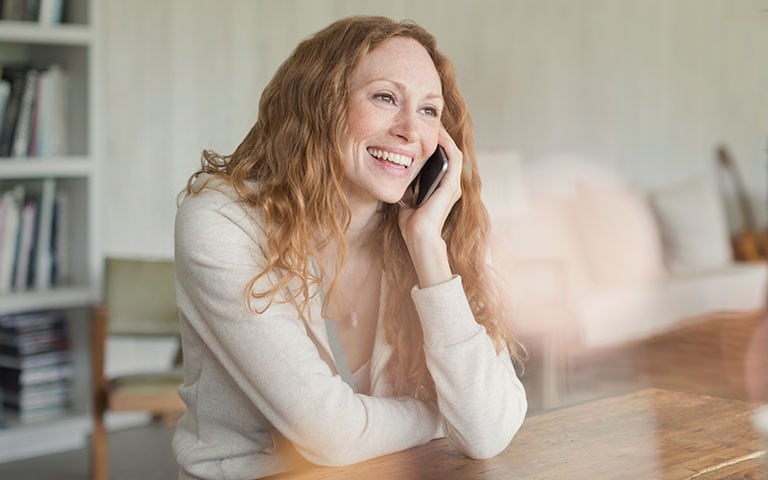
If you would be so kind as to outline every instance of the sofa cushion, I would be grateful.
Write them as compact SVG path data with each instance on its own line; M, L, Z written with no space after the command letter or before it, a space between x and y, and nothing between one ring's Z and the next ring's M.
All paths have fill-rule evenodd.
M599 347L644 338L671 328L683 320L716 311L740 311L757 309L765 306L765 292L768 279L768 267L763 263L733 263L723 267L687 274L670 275L651 284L597 292L583 298L576 308L576 312L581 330L581 335L585 347Z
M717 190L712 182L704 178L696 178L674 187L652 193L651 200L660 224L666 261L670 270L676 273L683 273L716 268L729 264L732 260L728 229Z
M561 199L545 199L539 198L532 202L530 212L522 215L514 215L493 219L492 243L496 252L503 252L506 259L504 268L515 268L516 263L537 260L558 260L564 262L568 293L576 298L592 288L584 261L573 231L569 224L569 204ZM501 254L497 253L495 258L500 258Z
M540 160L526 165L525 176L526 181L532 194L550 197L572 197L585 189L615 189L624 187L625 183L621 176L604 166L576 155L559 154L549 156Z
M646 196L629 186L622 188L598 188L590 189L582 188L575 197L571 211L575 232L585 259L586 265L591 279L597 288L610 288L653 281L665 274L661 240L656 221Z
M565 179L565 176L551 175L551 171L541 172L539 166L546 164L524 165L516 153L504 151L478 153L478 162L483 182L482 196L492 221L492 239L495 265L503 275L516 275L510 269L516 269L520 262L562 260L567 264L565 281L569 292L576 295L589 288L587 271L570 223L570 200L563 195L563 191L552 191L547 189L553 179ZM551 168L555 171L562 171L562 166L556 165Z

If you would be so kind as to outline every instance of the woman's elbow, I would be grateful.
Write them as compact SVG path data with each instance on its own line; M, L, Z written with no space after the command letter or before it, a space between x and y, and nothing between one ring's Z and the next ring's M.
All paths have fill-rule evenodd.
M306 460L318 466L333 467L338 467L350 465L365 460L364 452L360 448L360 442L350 436L338 435L331 438L325 438L302 444L294 444L296 451Z
M470 458L479 460L491 458L496 456L505 450L510 444L522 425L527 411L527 403L523 400L510 414L508 418L488 425L481 431L472 436L472 440L461 442L463 453Z
M491 458L496 456L505 450L509 446L516 431L480 436L474 441L464 446L463 453L470 458L477 460L482 460Z
M349 465L361 461L355 454L354 448L335 447L330 445L325 445L324 448L308 450L297 446L297 450L303 458L315 465L329 467L339 467Z
M477 445L477 444L467 447L463 453L468 457L475 460L483 460L493 458L505 450L509 444L509 441L505 442L495 442L482 445Z

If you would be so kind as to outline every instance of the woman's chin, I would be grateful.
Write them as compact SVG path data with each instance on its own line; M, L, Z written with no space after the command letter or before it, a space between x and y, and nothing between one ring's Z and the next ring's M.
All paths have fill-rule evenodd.
M404 193L387 196L385 200L381 200L385 203L390 204L410 204L412 197L412 193L408 190Z
M374 195L379 202L387 204L398 204L401 200L405 200L410 197L411 193L408 189L396 188L391 188L393 189L380 190L374 193Z

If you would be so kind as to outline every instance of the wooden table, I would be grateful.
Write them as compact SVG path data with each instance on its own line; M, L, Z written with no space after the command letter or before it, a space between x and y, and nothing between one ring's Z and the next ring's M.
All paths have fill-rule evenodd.
M717 479L768 480L768 475L760 468L766 454L751 423L753 405L738 400L655 388L649 388L632 393L593 401L529 417L509 447L497 457L481 461L468 459L443 439L433 441L425 445L351 466L338 468L314 467L307 471L281 475L274 478L323 480L338 479L523 479L550 479L587 480L619 479L712 480Z

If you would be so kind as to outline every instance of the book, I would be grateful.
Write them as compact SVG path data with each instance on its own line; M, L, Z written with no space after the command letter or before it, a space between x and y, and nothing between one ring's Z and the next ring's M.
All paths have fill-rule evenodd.
M0 367L15 369L23 369L39 367L70 362L70 350L63 350L61 351L54 351L22 356L8 355L0 355Z
M0 385L6 389L16 389L22 386L64 380L71 380L74 376L74 369L71 363L61 363L23 369L5 368L7 367L0 368Z
M16 123L16 127L13 136L13 142L11 150L11 155L16 157L28 155L30 148L30 140L33 128L34 112L36 108L37 97L40 72L36 69L30 68L26 70L23 90Z
M2 402L4 407L18 410L39 408L56 405L64 405L70 402L72 392L71 383L66 379L57 381L31 385L22 387L18 389L2 389Z
M2 78L10 83L10 90L4 113L0 130L0 157L10 157L12 149L17 122L26 83L26 72L29 67L23 66L9 66L7 65L2 67Z
M24 199L25 189L23 185L17 185L11 189L4 192L0 200L3 204L3 213L2 238L0 238L0 294L9 293L11 289L13 277L15 261L17 253L17 246L19 242L19 231L21 216L21 206Z
M25 7L25 0L3 0L2 7L0 14L3 20L16 21L22 21L24 17Z
M40 0L25 0L23 8L22 19L24 21L31 21L36 22L39 20L40 10Z
M66 333L63 328L52 330L45 330L36 332L32 332L21 335L0 334L0 355L20 356L31 355L52 351L65 351L70 347Z
M43 311L41 312L29 312L0 316L0 333L8 333L17 335L42 330L46 330L59 327L64 324L64 319L60 314L54 311Z
M39 218L37 233L34 284L35 288L40 289L45 289L52 286L52 255L51 248L53 233L54 210L56 197L56 180L53 178L47 178L43 180L41 196L40 195Z
M0 79L0 124L3 118L11 87L10 82L4 79Z
M70 201L68 191L61 189L57 189L54 208L53 231L51 243L51 256L52 260L51 271L51 281L54 285L70 283L71 279L71 256L69 240L70 214Z
M35 240L35 236L37 223L38 203L35 199L31 199L24 202L21 211L20 237L15 265L13 288L16 291L22 291L26 289L30 286L30 275L31 257Z
M35 22L39 21L44 0L3 0L0 10L0 17L2 20L17 21L31 21Z
M67 92L69 79L65 71L58 64L52 64L40 74L36 118L36 122L34 126L34 139L30 154L38 156L45 156L66 155L68 148L68 143L66 131L67 119L69 105Z
M70 346L65 318L57 311L43 311L0 316L0 386L12 390L22 385L30 386L36 384L67 378L71 375Z
M39 23L46 25L56 25L62 23L63 4L63 0L40 0L39 18L38 19Z

